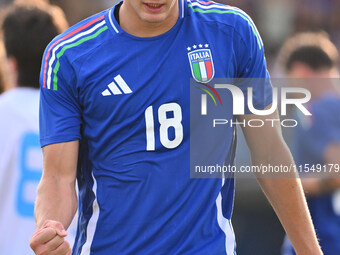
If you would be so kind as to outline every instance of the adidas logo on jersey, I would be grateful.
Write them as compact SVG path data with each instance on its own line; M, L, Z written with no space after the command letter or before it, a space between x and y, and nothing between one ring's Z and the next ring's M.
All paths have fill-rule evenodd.
M121 76L122 75L118 75L113 79L115 80L108 85L108 89L105 89L102 93L103 96L119 95L124 94L128 94L132 93L132 90L130 88Z

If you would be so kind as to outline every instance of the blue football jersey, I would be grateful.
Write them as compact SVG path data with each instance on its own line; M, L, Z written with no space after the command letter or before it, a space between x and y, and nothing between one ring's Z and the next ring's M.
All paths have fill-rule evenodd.
M325 94L324 96L311 102L309 106L312 116L300 116L299 120L301 124L296 128L295 143L295 160L298 165L310 164L310 166L319 164L326 165L323 157L327 146L334 142L340 143L340 97L330 94ZM340 209L339 211L340 195L338 191L333 193L319 196L307 197L307 201L320 244L325 255L340 254ZM290 240L286 240L283 250L283 255L295 254L289 241Z
M190 179L190 80L195 79L207 83L213 78L237 77L242 78L268 78L262 40L252 20L243 12L236 8L211 2L179 0L179 17L177 23L166 33L150 38L138 38L123 31L114 17L114 7L87 19L72 27L52 41L45 51L40 80L41 84L40 129L41 146L57 143L79 140L81 144L77 177L79 189L79 212L78 231L72 254L168 254L235 254L236 246L231 221L234 192L234 179ZM233 164L233 156L226 158L235 147L234 128L230 127L220 136L212 134L206 148L219 148L219 161ZM271 103L271 87L269 83L268 87L254 86L254 104L263 108ZM224 108L231 113L232 101L224 103Z

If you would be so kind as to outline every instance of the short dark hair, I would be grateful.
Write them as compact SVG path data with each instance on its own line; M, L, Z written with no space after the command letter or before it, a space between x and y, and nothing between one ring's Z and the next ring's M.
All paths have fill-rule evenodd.
M280 56L279 58L282 66L285 70L287 72L291 71L292 68L295 63L302 63L310 67L312 70L331 69L338 66L339 60L339 56L338 51L335 46L330 40L327 34L323 32L306 32L304 33L299 33L288 39L285 43L281 50Z
M57 17L55 12L50 11L57 7L47 5L19 4L13 4L5 10L1 24L1 29L5 46L5 49L8 57L13 57L16 59L18 67L18 86L39 87L39 76L42 57L45 49L49 42L66 28L59 25L63 22L58 22L59 19L65 19L62 15Z

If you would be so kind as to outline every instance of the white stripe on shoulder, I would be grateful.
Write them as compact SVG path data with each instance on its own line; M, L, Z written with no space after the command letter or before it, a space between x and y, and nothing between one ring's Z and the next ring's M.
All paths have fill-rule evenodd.
M109 18L111 26L112 26L116 33L119 33L118 29L116 27L113 22L112 18L113 14L112 16L114 9L115 8L111 8L110 12L109 13Z
M90 255L91 246L92 244L96 229L97 221L98 223L99 213L99 207L96 196L97 194L97 182L92 172L92 176L94 183L92 190L95 195L95 199L94 199L92 208L93 210L92 215L88 223L86 231L86 241L81 250L81 254L79 255Z
M56 53L60 48L69 43L71 43L84 36L90 34L101 27L105 25L105 20L102 21L90 29L76 35L70 39L62 42L61 43L56 45L53 50L51 59L50 59L48 67L48 72L47 87L49 90L51 86L52 76L51 78L52 72L52 66L54 62L56 59Z

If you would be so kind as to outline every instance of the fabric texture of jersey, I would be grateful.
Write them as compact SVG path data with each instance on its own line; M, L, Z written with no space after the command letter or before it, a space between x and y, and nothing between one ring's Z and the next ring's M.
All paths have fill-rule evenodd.
M326 93L323 97L312 102L309 106L312 116L304 117L299 118L301 125L296 128L296 151L295 155L297 164L302 165L306 164L315 165L319 164L326 165L323 156L327 146L334 142L340 143L340 110L340 97ZM331 194L314 197L307 197L307 200L309 208L320 244L325 255L340 254L340 191L336 191ZM283 248L283 255L288 255L295 254L291 244L287 238Z
M79 217L77 237L72 254L93 254L97 255L116 254L236 254L235 237L230 223L234 192L234 179L190 179L189 163L190 155L190 81L193 77L188 54L192 50L196 49L212 53L215 78L235 77L244 78L268 78L262 41L251 19L239 9L211 2L187 2L179 0L179 19L173 28L164 34L150 38L139 38L124 32L114 18L114 7L77 24L51 42L45 52L41 74L40 136L41 146L57 143L80 140L81 145L77 178L79 187ZM259 110L271 103L271 86L254 87L254 104ZM231 127L218 141L224 141L223 150L219 154L219 160L223 163L230 150L234 149L234 131ZM201 78L208 78L212 61L198 65ZM88 228L89 224L96 225L92 232ZM230 101L225 107L232 108ZM228 162L232 164L233 158Z

